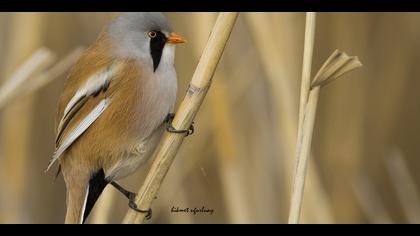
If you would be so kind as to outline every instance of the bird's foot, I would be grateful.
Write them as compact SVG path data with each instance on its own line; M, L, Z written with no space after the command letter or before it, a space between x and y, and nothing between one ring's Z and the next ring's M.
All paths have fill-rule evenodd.
M141 213L146 214L145 218L147 219L145 220L150 220L152 216L152 209L150 208L147 210L143 210L139 209L135 201L136 195L137 194L131 193L129 199L129 204L128 204L130 208L137 212Z
M114 181L113 181L109 183L125 196L127 197L129 201L128 205L129 207L137 212L146 214L145 218L148 220L150 220L152 216L152 209L144 210L142 210L138 208L136 203L135 202L135 198L138 195L125 189Z
M172 133L185 134L185 136L188 136L193 134L194 132L194 122L192 122L191 126L186 130L179 130L175 129L172 125L172 122L174 118L175 114L173 113L169 113L165 121L167 125L166 127L166 131Z

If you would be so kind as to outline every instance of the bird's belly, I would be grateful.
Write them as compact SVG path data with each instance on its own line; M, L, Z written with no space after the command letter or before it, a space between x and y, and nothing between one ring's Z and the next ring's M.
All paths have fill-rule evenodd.
M132 174L143 164L151 157L159 142L164 130L163 125L154 131L151 136L136 143L134 145L128 146L123 150L118 153L116 153L117 157L113 158L115 160L110 167L104 167L105 175L108 180L117 180L128 176Z
M165 124L163 123L168 113L172 111L175 103L176 95L176 75L172 73L166 74L156 73L151 80L145 80L133 95L127 94L134 89L130 89L126 92L121 90L113 96L117 100L117 96L121 96L120 103L111 104L108 112L112 110L114 119L108 123L114 123L108 135L103 135L108 137L108 145L103 148L107 149L112 156L103 168L108 179L119 179L130 175L152 155L163 133ZM116 151L112 144L116 139L119 144ZM133 82L132 87L139 86Z

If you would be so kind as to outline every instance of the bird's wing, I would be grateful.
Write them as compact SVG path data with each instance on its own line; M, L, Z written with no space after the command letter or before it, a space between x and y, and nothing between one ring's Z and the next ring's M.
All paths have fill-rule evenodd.
M93 124L108 107L112 99L111 97L106 97L98 101L96 106L82 118L78 119L78 123L73 126L75 128L70 128L69 124L78 113L83 106L91 99L97 97L101 92L106 92L113 79L121 67L121 63L113 63L89 77L84 84L77 91L67 104L65 108L57 129L56 144L56 149L51 159L46 171L48 171L50 168L74 142L79 137Z

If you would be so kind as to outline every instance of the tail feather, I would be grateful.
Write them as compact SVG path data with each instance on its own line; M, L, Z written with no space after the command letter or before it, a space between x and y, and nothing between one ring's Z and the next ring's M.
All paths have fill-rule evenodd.
M84 223L94 206L97 200L101 194L108 183L105 179L105 175L102 169L90 177L89 183L84 185L87 188L79 188L77 187L68 189L68 197L66 218L65 223L68 224L80 224Z
M84 214L88 196L89 186L88 187L87 183L85 188L79 188L81 189L74 188L68 189L67 196L67 209L65 221L65 224L82 224L84 220L83 217Z

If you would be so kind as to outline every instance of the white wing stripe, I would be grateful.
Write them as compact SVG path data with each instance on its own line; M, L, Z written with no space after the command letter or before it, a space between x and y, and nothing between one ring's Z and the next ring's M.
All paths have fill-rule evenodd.
M113 69L116 66L110 66L108 67L103 71L93 75L92 77L85 82L84 86L79 89L69 102L66 107L64 111L63 117L67 117L66 116L73 106L78 102L80 98L84 96L88 96L102 88L102 87L112 79L115 72Z
M86 208L87 201L89 194L89 188L90 186L88 185L85 191L86 191L86 192L85 196L84 201L80 215L79 222L79 224L83 224L83 220Z
M84 133L97 118L103 113L110 103L111 99L107 98L102 100L83 120L82 120L74 130L72 130L70 134L64 139L62 143L57 149L53 155L53 156L46 170L47 172L57 159L61 158L60 157L64 152L80 135Z

